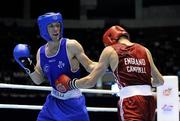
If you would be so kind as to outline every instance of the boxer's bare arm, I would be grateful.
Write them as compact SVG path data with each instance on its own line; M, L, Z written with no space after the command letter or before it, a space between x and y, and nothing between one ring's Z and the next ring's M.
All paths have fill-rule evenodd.
M71 55L69 55L77 58L77 59L83 66L86 70L86 71L91 72L97 64L97 62L94 62L88 58L84 51L83 47L75 40L71 39L72 40L67 41L67 47L70 52Z
M148 59L150 63L151 68L151 72L152 78L153 78L151 82L153 87L156 87L164 84L164 80L161 74L155 65L151 54L149 50L146 48L146 52L148 57Z
M112 47L109 46L105 48L101 54L99 61L97 65L93 71L87 76L83 78L76 80L76 84L78 88L89 88L94 87L98 79L103 76L109 66L110 66L114 72L118 65L119 60L118 62L118 57L115 51Z
M38 85L47 80L44 78L42 70L40 66L40 49L39 49L36 55L36 60L35 71L34 72L30 74L30 77L34 83Z

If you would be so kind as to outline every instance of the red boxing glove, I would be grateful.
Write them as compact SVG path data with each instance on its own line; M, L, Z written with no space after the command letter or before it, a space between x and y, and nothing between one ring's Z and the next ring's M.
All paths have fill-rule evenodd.
M78 89L75 83L76 79L76 78L72 80L67 76L67 75L64 74L60 75L58 79L55 81L56 89L61 92L64 93L70 90L74 89Z

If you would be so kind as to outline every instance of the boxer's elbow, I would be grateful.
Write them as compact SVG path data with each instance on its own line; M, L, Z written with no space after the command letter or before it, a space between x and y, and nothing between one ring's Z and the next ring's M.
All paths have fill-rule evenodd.
M164 79L161 79L159 83L161 85L165 84L164 83Z
M35 72L34 72L29 75L32 80L34 84L39 85L43 82L44 82L44 78Z
M164 79L162 78L155 78L157 79L153 79L152 82L152 86L155 87L162 86L164 83Z
M43 81L33 80L33 83L36 85L40 85L42 82Z

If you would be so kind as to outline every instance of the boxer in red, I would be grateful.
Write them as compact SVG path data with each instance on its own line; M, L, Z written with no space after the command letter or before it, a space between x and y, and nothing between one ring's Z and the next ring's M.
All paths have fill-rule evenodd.
M62 84L68 90L76 88L90 88L94 86L99 78L104 74L109 67L110 67L116 78L115 80L119 86L120 90L120 99L118 103L118 112L120 121L153 121L156 107L156 101L151 91L151 86L155 87L163 85L164 81L162 76L155 65L153 61L152 56L149 50L145 47L137 43L131 42L129 36L128 32L123 28L119 26L113 26L104 33L103 37L103 41L106 46L101 54L98 65L95 68L89 75L83 78L79 79L71 79L65 75L61 75L59 79Z

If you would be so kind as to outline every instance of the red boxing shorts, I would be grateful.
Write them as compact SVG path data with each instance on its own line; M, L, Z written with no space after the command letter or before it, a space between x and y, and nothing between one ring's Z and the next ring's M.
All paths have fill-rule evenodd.
M154 96L152 95L151 88L149 85L136 85L132 86L129 86L125 87L120 90L120 99L118 103L118 109L119 121L153 121L155 115L156 105L156 100Z
M156 104L156 100L154 96L132 96L134 97L129 97L124 99L121 105L121 101L118 102L118 109L119 121L154 121L155 116Z

